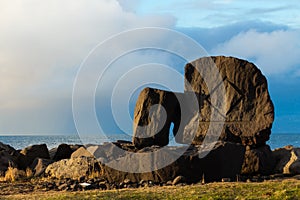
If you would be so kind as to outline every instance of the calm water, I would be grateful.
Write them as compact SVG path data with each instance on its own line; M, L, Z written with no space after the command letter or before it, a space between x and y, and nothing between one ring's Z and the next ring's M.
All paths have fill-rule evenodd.
M131 136L120 134L116 134L114 135L109 135L107 139L107 137L92 136L87 136L83 138L78 138L80 137L76 135L62 136L0 136L0 142L10 145L16 149L22 149L25 147L35 144L39 144L46 143L49 149L56 147L60 144L64 143L69 144L100 144L104 142L107 142L119 140L126 140L131 141ZM300 134L271 134L271 138L268 142L272 149L273 149L289 145L300 147ZM171 141L170 145L175 145L175 143Z

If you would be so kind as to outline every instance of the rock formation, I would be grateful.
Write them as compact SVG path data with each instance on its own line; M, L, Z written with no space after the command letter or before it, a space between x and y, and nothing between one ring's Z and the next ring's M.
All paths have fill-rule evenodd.
M120 146L125 153L129 151L140 154L149 153L156 151L158 147L147 147L140 150L132 148L128 148L129 144L119 143L112 143L96 146L89 146L88 148L94 148L95 154L98 160L106 160L105 165L97 165L95 159L81 148L72 154L71 158L62 160L49 165L46 170L46 174L52 177L60 178L62 177L67 178L78 179L81 175L89 176L94 170L101 171L101 176L111 183L121 183L126 179L134 183L138 183L142 181L151 181L155 183L165 183L169 181L173 181L177 176L183 176L188 183L194 183L199 181L204 177L206 182L217 181L221 181L222 178L229 178L235 181L236 175L240 173L245 151L245 147L241 145L224 142L218 142L206 157L202 158L199 158L199 152L200 146L191 147L174 162L160 169L154 170L152 172L134 173L114 169L109 167L111 161L115 164L133 169L143 167L138 163L132 163L127 167L129 157L128 154L116 154L118 153ZM169 153L175 153L182 147L167 147L170 149ZM159 159L154 162L164 162L164 160L159 160ZM78 157L81 153L82 156ZM165 156L171 156L166 154ZM119 159L123 157L125 159Z
M201 58L186 65L185 70L185 90L194 92L202 97L200 103L200 108L199 127L196 131L196 136L193 143L197 144L201 144L210 124L215 126L220 122L211 121L212 110L218 111L217 112L225 123L221 135L220 140L242 143L245 145L256 146L264 145L269 138L274 117L274 107L269 94L268 89L267 81L259 69L255 65L244 60L231 57L218 56L216 57ZM211 98L214 92L220 88L222 83L224 87L224 98L225 102L218 102L222 98L217 95L217 100L213 103ZM213 67L217 67L221 79L217 79L215 74L211 73ZM220 106L225 110L218 110ZM209 91L208 85L212 86ZM216 82L216 80L221 81L222 82Z
M138 98L134 112L134 124L133 128L134 134L133 142L136 147L141 148L154 145L164 146L169 143L169 132L171 123L175 123L174 131L175 133L180 121L180 107L178 99L180 94L176 94L174 93L152 88L145 88L140 94Z
M250 175L254 175L258 174L263 175L269 175L273 173L276 162L275 158L269 146L265 145L260 147L252 149L251 148L250 146L247 146L246 149L244 161L241 172L241 174Z
M182 143L202 144L205 137L228 142L241 143L246 146L256 147L263 146L269 138L274 117L274 109L273 104L269 95L267 81L260 71L255 65L244 60L231 57L218 56L214 57L201 58L186 65L185 70L185 93L174 93L156 89L146 88L141 92L136 104L134 115L134 134L133 142L136 147L140 148L153 145L164 146L168 144L169 138L169 130L172 122L174 124L173 133L177 142ZM196 96L197 104L193 104L192 95ZM212 131L208 134L209 127Z

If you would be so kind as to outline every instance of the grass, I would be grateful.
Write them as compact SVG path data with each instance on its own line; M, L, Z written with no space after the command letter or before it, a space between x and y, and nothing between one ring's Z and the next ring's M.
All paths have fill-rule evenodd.
M5 175L4 177L0 177L0 181L14 182L18 180L31 178L33 175L32 169L28 168L24 171L25 170L20 170L16 168L12 167L8 167L7 172L6 170Z
M202 185L201 184L186 186L176 186L156 187L146 188L130 189L114 190L102 191L98 190L78 192L43 192L21 195L22 194L0 197L0 199L45 199L49 200L62 199L105 199L109 200L112 199L278 199L282 200L287 199L300 199L300 181L296 180L284 180L282 181L270 181L259 183L213 183Z

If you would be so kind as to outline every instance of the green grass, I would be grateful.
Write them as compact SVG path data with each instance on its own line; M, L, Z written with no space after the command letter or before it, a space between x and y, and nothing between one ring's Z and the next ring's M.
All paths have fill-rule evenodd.
M280 200L289 199L300 199L300 181L294 180L285 180L283 181L271 181L259 183L212 183L203 185L197 184L198 185L182 186L156 187L147 188L129 189L102 191L96 190L91 191L75 192L45 192L20 195L22 194L0 197L0 199L46 199L50 200L61 199L90 199L88 200L97 199L108 199L106 200L115 199L223 199L276 199Z

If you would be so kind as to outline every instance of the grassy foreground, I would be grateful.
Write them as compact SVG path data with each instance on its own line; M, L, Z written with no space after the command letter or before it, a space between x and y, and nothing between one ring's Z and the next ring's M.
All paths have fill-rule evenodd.
M284 180L282 181L270 181L258 183L213 183L202 185L201 184L186 186L177 186L155 187L147 188L129 189L115 190L101 191L97 190L78 192L37 192L29 194L21 194L6 196L0 196L0 199L74 199L108 199L106 200L115 199L281 199L300 199L300 180Z

